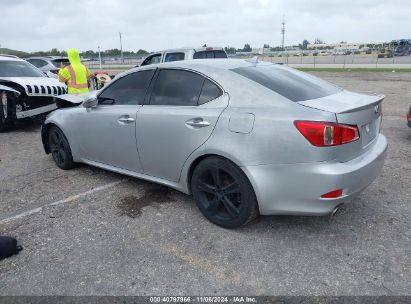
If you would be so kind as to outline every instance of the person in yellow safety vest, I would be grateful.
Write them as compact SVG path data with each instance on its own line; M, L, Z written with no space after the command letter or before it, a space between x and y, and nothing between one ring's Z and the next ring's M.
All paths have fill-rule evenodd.
M86 66L81 63L79 53L77 49L71 48L67 50L68 58L71 64L61 68L58 73L58 80L67 84L69 94L76 94L85 93L89 92L88 85L88 80L92 75L90 71Z

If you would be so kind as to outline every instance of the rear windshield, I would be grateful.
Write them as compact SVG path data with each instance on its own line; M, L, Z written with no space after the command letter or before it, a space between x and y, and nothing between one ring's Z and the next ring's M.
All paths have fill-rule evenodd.
M290 70L273 66L267 66L263 67L244 67L232 69L230 70L260 84L269 89L285 97L290 100L295 102L319 98L334 94L342 90L341 89L329 83L311 75L294 70Z
M227 54L222 50L216 50L212 51L201 51L194 53L193 58L194 59L206 59L223 58L227 58Z
M24 61L0 61L0 77L46 77L42 72L35 67L29 63Z
M61 68L59 67L63 66L69 65L69 60L67 59L56 59L51 61L54 66L58 68Z

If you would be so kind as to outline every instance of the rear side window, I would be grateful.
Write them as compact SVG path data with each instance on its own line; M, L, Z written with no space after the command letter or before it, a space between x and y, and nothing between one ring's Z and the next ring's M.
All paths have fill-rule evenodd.
M198 103L200 105L201 105L208 102L213 100L219 97L223 94L222 90L215 84L209 80L205 79L200 96Z
M176 53L167 53L165 57L165 62L180 61L184 60L185 56L186 55L182 52L178 52Z
M194 59L205 59L206 57L206 53L205 51L202 51L194 53L193 58Z
M217 51L214 51L215 58L227 58L227 55L225 51L219 50L215 50Z
M69 65L70 63L68 59L55 59L57 60L53 60L52 63L55 67L59 68Z
M340 91L341 89L327 82L308 74L296 71L292 71L281 68L270 66L272 67L245 67L232 69L232 71L260 84L269 89L285 97L290 100L295 102L319 98L334 94Z
M189 106L196 106L198 102L199 97L204 81L204 77L192 72L182 70L162 69L159 73L158 77L154 85L150 100L150 105Z
M227 58L227 56L225 52L221 50L215 50L213 51L201 51L194 53L193 58L194 59L206 59L223 58Z
M99 104L120 105L138 105L142 104L145 96L145 94L151 79L155 71L156 70L146 70L127 75L118 79L109 86L98 96Z
M32 64L38 68L40 68L48 64L47 63L47 62L43 60L37 59L28 59L27 61Z

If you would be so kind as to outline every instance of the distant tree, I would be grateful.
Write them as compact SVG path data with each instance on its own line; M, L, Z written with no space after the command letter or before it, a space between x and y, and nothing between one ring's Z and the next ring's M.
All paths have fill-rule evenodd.
M347 44L347 42L345 41L341 41L340 44Z
M270 48L269 44L265 44L264 43L263 48Z
M92 50L88 50L80 53L81 57L90 58L92 58L98 56L98 54L97 54Z
M60 56L61 54L61 52L55 48L54 48L49 51L49 52L51 56Z
M314 43L315 44L324 44L323 40L320 39L320 38L315 38Z
M246 52L251 52L252 50L251 46L249 45L251 44L246 43L244 46L243 51Z
M117 49L107 49L109 50L105 50L103 53L108 56L120 56L121 54L121 50Z
M227 54L234 54L236 53L236 49L233 47L227 46L224 48Z
M145 50L141 49L139 49L136 54L140 56L144 56L148 54L149 54L149 52Z
M304 39L301 46L301 49L306 50L308 46L308 44L310 44L308 40Z
M280 46L275 46L277 47L273 47L269 50L272 51L282 51L282 47Z
M10 49L6 48L0 48L0 53L2 54L6 54L13 55L17 56L21 58L26 58L31 56L31 54L26 52L15 50Z
M65 52L64 51L60 51L55 48L51 49L53 50L45 51L37 51L30 53L30 56L64 56Z

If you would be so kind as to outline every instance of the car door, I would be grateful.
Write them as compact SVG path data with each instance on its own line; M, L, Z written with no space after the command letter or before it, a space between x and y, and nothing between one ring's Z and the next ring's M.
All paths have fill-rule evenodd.
M80 125L83 127L78 131L82 133L80 147L85 158L92 161L136 172L142 172L137 149L135 132L136 130L136 115L141 107L150 82L156 69L149 69L132 73L122 77L112 83L98 95L98 105L92 108L86 109L82 113Z
M184 163L191 153L201 146L210 136L221 113L228 105L228 97L218 85L211 80L195 72L179 69L159 69L155 75L144 105L137 114L137 141L143 172L148 175L165 179L175 182L179 180L181 170Z

